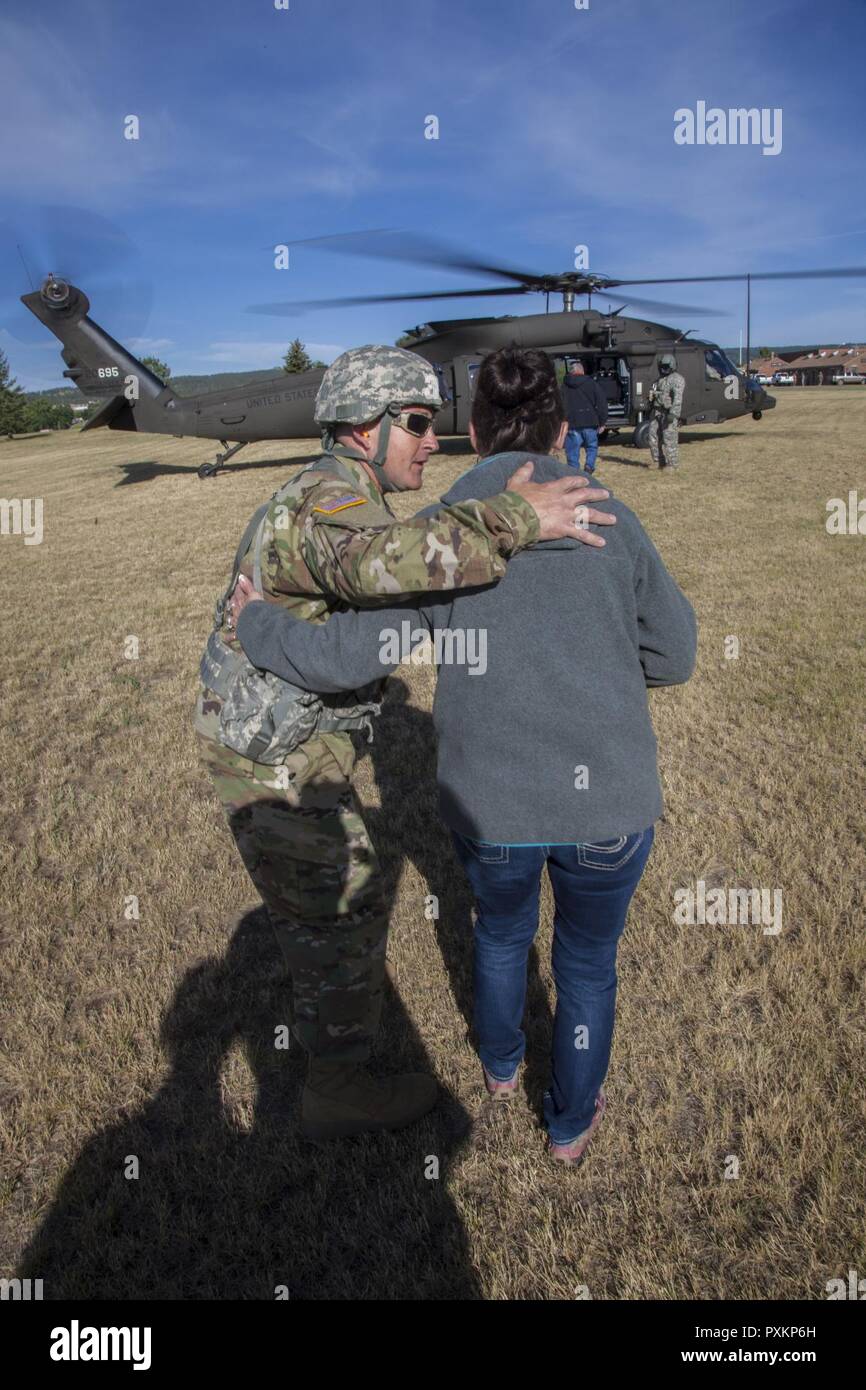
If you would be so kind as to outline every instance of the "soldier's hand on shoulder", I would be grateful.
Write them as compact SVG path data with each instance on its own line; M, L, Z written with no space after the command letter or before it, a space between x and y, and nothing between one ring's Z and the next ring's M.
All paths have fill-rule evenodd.
M532 461L527 461L508 480L507 489L517 493L534 508L539 520L539 540L547 540L569 537L597 547L605 544L604 540L585 529L588 523L611 525L616 524L616 516L586 507L587 502L606 499L610 494L604 489L589 486L587 479L581 476L568 477L541 484L531 482L533 467Z

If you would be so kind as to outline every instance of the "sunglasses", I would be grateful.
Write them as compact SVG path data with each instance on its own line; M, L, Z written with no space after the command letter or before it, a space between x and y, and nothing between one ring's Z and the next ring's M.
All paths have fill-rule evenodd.
M422 439L433 426L433 417L419 411L403 411L393 417L393 423L412 435Z

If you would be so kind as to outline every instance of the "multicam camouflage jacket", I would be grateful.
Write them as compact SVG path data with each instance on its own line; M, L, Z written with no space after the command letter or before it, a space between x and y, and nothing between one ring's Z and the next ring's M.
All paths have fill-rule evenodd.
M681 413L685 387L685 380L682 375L677 372L672 372L667 376L660 376L651 388L650 397L652 408L659 412L663 412L669 417L670 423L678 422Z
M277 763L300 742L316 733L368 726L371 715L378 712L381 683L350 696L313 696L251 666L227 623L227 598L238 571L248 576L270 601L284 605L294 616L318 623L349 606L374 606L393 602L395 595L482 585L503 577L507 558L539 537L536 512L516 494L508 492L484 501L470 500L443 508L435 515L397 522L381 491L358 460L331 454L299 471L275 494L256 528L248 527L246 553L238 556L229 588L218 604L214 630L201 663L202 688L196 711L197 731L260 763Z

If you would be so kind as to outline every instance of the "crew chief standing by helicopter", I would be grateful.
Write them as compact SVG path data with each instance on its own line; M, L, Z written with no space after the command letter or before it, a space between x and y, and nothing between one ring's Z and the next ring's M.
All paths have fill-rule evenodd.
M685 379L676 370L676 359L671 353L664 353L659 360L659 377L650 389L649 397L651 413L649 440L651 462L649 468L678 468L678 432L685 388Z

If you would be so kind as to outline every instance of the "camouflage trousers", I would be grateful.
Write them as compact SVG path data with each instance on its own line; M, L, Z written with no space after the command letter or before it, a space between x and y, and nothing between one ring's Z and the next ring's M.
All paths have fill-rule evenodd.
M654 467L665 466L674 467L678 466L678 425L674 423L662 428L659 418L654 415L651 420L648 437L652 463Z
M293 980L293 1033L310 1056L331 1062L365 1062L378 1028L382 1002L388 917L378 864L351 780L356 751L349 733L327 734L308 741L280 766L259 764L239 756L199 731L199 744L246 869L259 892Z

